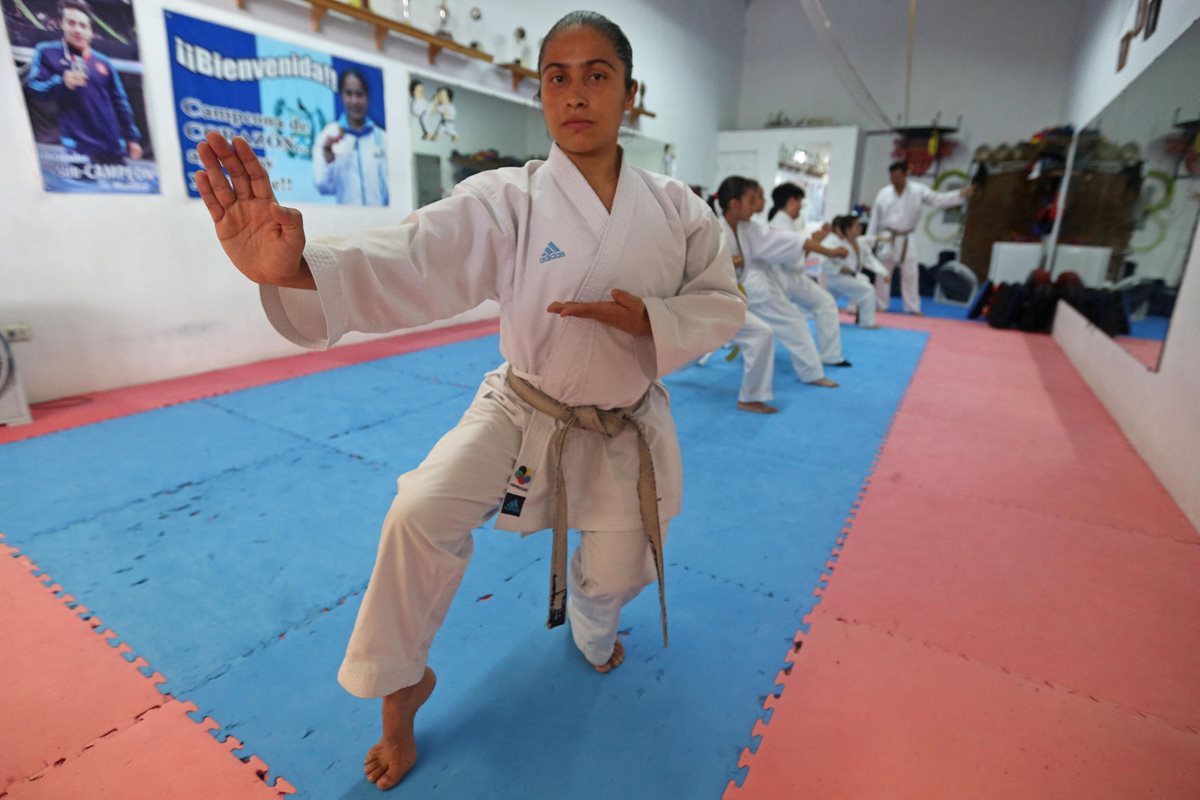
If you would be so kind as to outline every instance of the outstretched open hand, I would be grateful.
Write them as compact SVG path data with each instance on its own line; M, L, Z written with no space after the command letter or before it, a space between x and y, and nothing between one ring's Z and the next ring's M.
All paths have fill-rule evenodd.
M218 133L212 132L197 147L197 153L205 169L195 174L197 188L213 220L218 237L224 250L236 267L251 280L257 283L297 288L315 288L315 282L302 257L305 241L301 214L297 210L280 206L276 200L266 171L247 142L238 136L234 138L232 147Z
M595 320L636 336L650 336L652 332L648 313L644 304L640 297L614 288L612 294L614 301L586 302L569 301L552 303L546 308L547 312L566 317L578 317Z

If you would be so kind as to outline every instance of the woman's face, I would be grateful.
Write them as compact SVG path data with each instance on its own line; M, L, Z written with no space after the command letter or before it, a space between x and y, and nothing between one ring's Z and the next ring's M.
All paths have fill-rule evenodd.
M793 221L799 217L802 206L802 199L797 197L792 197L787 200L783 210Z
M607 150L616 151L618 131L626 111L632 108L637 89L636 82L626 93L624 67L610 41L590 26L582 25L564 30L546 43L541 66L541 98L547 131L561 149L570 154L583 156L603 154Z
M856 238L862 235L863 231L861 220L855 219L849 229L849 234L851 238Z
M368 104L368 97L366 88L358 77L353 75L349 75L344 78L341 93L341 98L348 120L353 128L361 127L365 120Z
M752 188L747 190L738 198L731 202L730 209L736 221L749 221L756 212L756 198L755 189Z

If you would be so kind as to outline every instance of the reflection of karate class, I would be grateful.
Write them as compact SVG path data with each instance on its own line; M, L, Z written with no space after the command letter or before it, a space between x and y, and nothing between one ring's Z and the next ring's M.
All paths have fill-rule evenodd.
M0 798L358 798L771 798L1192 797L1200 778L1200 705L1186 679L1200 670L1200 486L1187 454L1200 447L1197 242L1200 109L1189 89L1200 54L1200 7L1149 0L992 5L756 3L636 1L617 16L577 10L560 17L437 2L305 0L306 14L267 0L233 8L200 0L181 10L103 0L0 0L19 92L3 94L0 111L31 123L0 130L13 160L0 291L0 638L8 680L0 698Z

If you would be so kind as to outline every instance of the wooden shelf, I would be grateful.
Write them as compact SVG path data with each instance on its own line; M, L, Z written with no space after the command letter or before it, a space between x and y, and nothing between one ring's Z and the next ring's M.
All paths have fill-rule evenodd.
M516 63L509 62L496 65L511 73L512 83L512 87L514 91L518 88L523 79L528 79L534 81L535 83L540 81L538 73L533 70Z
M382 50L388 33L393 33L423 42L428 45L428 58L430 65L434 64L437 56L442 50L448 50L464 56L493 64L494 58L490 53L463 45L445 37L441 37L402 22L378 15L365 8L360 8L335 0L306 0L311 6L312 27L314 31L319 31L324 16L331 11L369 24L374 28L376 48ZM239 8L244 8L246 0L237 0Z
M635 107L628 112L628 114L632 123L636 123L640 117L644 116L652 118L656 118L657 114L644 108L639 107Z

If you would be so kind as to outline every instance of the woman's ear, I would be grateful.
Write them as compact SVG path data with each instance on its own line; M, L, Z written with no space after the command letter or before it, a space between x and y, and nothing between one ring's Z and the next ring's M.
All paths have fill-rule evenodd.
M628 111L633 109L639 86L638 82L634 80L629 88L625 99L624 106L625 110Z

